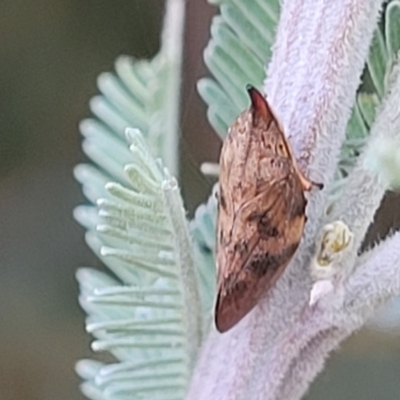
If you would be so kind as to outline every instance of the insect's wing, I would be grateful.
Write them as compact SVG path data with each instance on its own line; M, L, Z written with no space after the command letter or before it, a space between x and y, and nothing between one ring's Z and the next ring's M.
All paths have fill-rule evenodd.
M229 243L224 240L218 250L218 292L215 313L215 321L217 329L221 332L228 330L244 317L258 302L276 282L293 256L299 244L305 223L305 208L306 202L298 177L293 173L284 181L275 182L272 186L266 188L252 201L243 206L236 215ZM220 235L225 227L219 226Z
M303 191L310 183L299 174L291 154L290 148L283 134L281 126L263 96L256 89L249 88L251 103L250 109L240 115L230 129L221 151L220 164L220 186L217 231L217 249L218 291L215 315L216 328L222 332L228 330L249 312L280 276L297 248L304 228L306 202Z

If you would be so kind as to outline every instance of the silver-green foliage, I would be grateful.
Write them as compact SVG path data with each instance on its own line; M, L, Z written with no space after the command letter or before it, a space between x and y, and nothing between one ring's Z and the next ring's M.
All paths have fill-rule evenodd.
M80 206L75 211L75 218L87 229L86 242L107 268L106 272L90 268L79 269L77 276L80 286L80 303L87 314L86 328L95 338L91 348L96 351L109 351L115 359L115 363L105 364L90 360L81 360L76 367L83 380L82 389L86 396L95 400L111 400L145 398L171 400L183 399L201 339L203 326L198 278L195 266L188 223L176 180L157 157L161 155L171 169L176 169L178 159L175 150L178 135L177 118L179 99L181 30L165 23L161 50L152 61L140 61L120 56L115 65L115 73L105 73L98 78L98 85L102 94L91 100L91 109L95 117L84 121L80 127L84 137L83 148L92 163L78 166L74 172L90 205ZM167 1L166 20L175 22L179 15L183 18L183 0Z
M76 176L96 206L80 206L75 213L78 220L87 230L87 243L114 275L87 268L79 270L77 275L81 288L80 303L87 313L87 331L96 336L91 348L97 351L109 350L116 358L119 364L104 366L94 361L81 361L78 365L78 372L86 381L82 386L84 393L92 399L121 399L150 394L151 398L181 399L185 391L201 337L202 315L187 223L177 183L160 161L155 162L138 130L127 129L127 135L130 145L130 159L120 171L124 176L123 183L112 182L95 167L83 165L76 169Z
M102 168L114 173L116 177L121 178L121 173L111 158L117 157L123 161L127 151L120 148L125 145L124 132L127 127L135 127L144 133L152 149L157 150L162 154L164 148L163 143L172 133L166 130L168 117L165 110L168 103L166 95L162 90L162 82L170 68L169 61L161 54L150 61L136 60L127 56L120 56L115 63L115 73L103 73L98 78L98 85L101 95L95 96L90 103L91 110L97 118L83 121L80 128L85 138L84 145L85 152ZM99 144L101 139L101 145L91 149L90 145L95 141ZM175 167L171 162L169 168ZM98 154L93 153L98 150Z

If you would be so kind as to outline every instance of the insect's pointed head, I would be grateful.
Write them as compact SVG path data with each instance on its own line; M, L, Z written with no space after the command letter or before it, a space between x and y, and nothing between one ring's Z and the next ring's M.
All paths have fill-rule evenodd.
M270 120L273 115L272 111L265 98L257 89L250 85L246 85L246 89L249 95L251 102L250 108L254 116L259 116L266 120Z

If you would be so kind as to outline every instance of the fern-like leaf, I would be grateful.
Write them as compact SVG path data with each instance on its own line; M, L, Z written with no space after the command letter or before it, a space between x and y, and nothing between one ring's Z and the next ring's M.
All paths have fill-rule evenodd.
M105 364L90 360L81 360L76 367L83 380L82 389L88 398L110 400L140 398L175 400L183 398L201 339L203 324L197 274L195 270L189 230L177 183L170 170L177 172L177 151L180 73L184 0L168 0L161 49L152 61L140 61L121 56L115 63L115 73L105 73L99 77L98 84L101 94L92 99L90 106L95 117L82 122L80 128L84 137L83 148L92 163L76 167L75 175L91 205L80 206L75 211L75 218L87 229L86 242L112 274L85 267L79 270L77 276L80 286L80 304L88 315L86 329L96 338L91 347L96 351L109 351L116 359L115 364ZM164 167L160 160L156 161L154 156L161 156L169 168Z
M182 41L184 9L184 0L168 0L167 4L162 42L160 52L151 60L138 60L128 56L120 56L115 63L115 72L109 72L103 73L98 77L97 84L101 94L93 98L90 102L90 109L96 117L83 121L80 126L80 130L85 138L83 148L86 154L103 170L118 180L122 179L126 184L130 183L121 175L120 165L124 165L127 155L125 135L125 128L134 127L140 130L145 137L155 156L161 157L172 174L176 176L178 172L178 158L179 117Z
M86 237L89 245L104 263L113 273L113 277L103 272L88 268L79 270L77 275L81 288L80 303L88 315L87 330L97 338L91 345L95 351L110 351L120 362L115 365L102 365L89 361L81 361L77 370L86 381L82 387L85 394L92 398L120 399L128 394L151 393L151 398L170 399L183 397L201 338L202 316L188 228L182 203L176 181L162 165L160 161L154 161L140 133L136 130L127 130L130 146L131 159L124 169L128 184L108 182L105 176L91 166L80 166L75 173L91 199L97 198L97 206L81 206L75 211L76 218L89 230ZM92 187L98 185L101 189L97 193Z

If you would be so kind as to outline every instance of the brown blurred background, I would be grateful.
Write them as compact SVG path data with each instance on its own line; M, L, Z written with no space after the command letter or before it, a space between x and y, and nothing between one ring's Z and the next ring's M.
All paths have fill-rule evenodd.
M79 381L73 370L76 359L91 356L89 348L90 337L84 332L84 316L77 303L77 286L74 275L78 266L94 266L98 263L83 243L83 231L72 218L72 209L84 200L72 174L73 167L83 160L77 123L89 114L87 102L96 92L95 79L100 72L111 70L116 57L121 53L150 58L157 50L163 6L162 0L38 0L34 1L4 0L0 2L0 400L67 400L84 399L78 390ZM205 121L205 108L196 93L195 81L206 73L202 62L201 51L208 39L209 22L214 10L203 0L189 0L187 13L186 50L184 65L182 164L181 185L189 212L206 198L212 184L198 172L200 162L217 160L220 143ZM313 387L309 399L400 399L400 342L396 335L366 331L354 338L328 363L328 368ZM382 216L381 233L399 219L394 212L399 199L393 196Z

